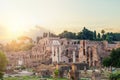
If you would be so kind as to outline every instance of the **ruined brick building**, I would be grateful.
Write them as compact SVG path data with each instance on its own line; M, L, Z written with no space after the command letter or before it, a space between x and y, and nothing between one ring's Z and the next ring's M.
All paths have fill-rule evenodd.
M25 66L28 67L35 67L40 65L41 64L49 64L62 62L67 63L72 63L74 60L74 62L77 61L77 62L79 61L78 57L79 53L79 49L80 45L79 40L73 40L67 39L65 38L61 39L57 37L44 37L46 38L41 38L37 44L34 44L36 45L32 48L33 49L28 51L12 52L6 52L7 57L9 62L9 66L19 66L20 64Z
M75 40L65 39L65 38L63 39L50 37L48 38L49 37L41 39L40 39L38 44L34 47L33 46L32 53L32 54L37 56L38 55L41 57L38 59L42 59L40 61L43 63L48 63L48 64L61 62L70 63L68 62L73 62L73 53L72 55L74 49L75 55L75 56L79 56L78 55L79 48L78 50L79 44L79 40Z
M79 59L79 62L88 63L90 67L91 66L100 66L103 59L105 57L109 56L110 53L112 49L115 49L120 47L120 43L119 42L115 42L111 44L106 41L93 41L85 40L81 40L80 43Z
M8 68L12 68L11 67L13 68L25 65L27 67L28 67L32 65L31 62L31 58L30 57L31 51L22 51L18 52L5 52L6 55L8 59Z
M91 66L100 66L101 64L102 59L110 54L110 53L113 48L117 48L120 47L120 42L114 42L114 44L110 44L106 41L98 41L80 40L75 40L63 38L61 39L58 37L44 37L46 38L41 38L38 43L36 43L32 49L32 50L27 51L13 52L6 52L6 54L8 58L9 62L9 66L16 66L23 65L27 67L36 67L40 65L40 64L44 64L61 63L74 63L78 62L83 63L88 63L90 67Z

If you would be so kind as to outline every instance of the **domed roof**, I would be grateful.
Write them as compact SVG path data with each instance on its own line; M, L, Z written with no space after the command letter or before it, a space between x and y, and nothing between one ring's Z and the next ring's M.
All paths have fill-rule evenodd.
M57 40L53 40L52 43L53 46L59 46L60 44L61 43Z

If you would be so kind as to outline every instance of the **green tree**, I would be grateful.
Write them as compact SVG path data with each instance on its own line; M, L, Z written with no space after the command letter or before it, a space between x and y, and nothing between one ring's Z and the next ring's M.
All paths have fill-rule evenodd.
M111 58L110 57L106 57L103 61L103 65L107 67L111 66Z
M110 80L120 80L120 72L118 71L114 73L112 73L110 74L109 79Z
M101 37L100 33L98 33L97 38L99 41L101 38Z
M109 32L105 34L102 36L103 41L104 40L107 40L109 42L116 41L120 41L120 33L115 33Z
M103 40L107 40L109 42L116 41L120 41L120 33L113 33L111 32L105 33L105 30L101 30L101 35L99 32L98 35L96 31L92 31L88 29L85 27L81 30L83 31L81 31L77 33L76 33L65 31L59 34L57 37L59 36L61 38L76 39L80 39L87 40L96 40L100 41ZM56 35L53 36L56 37ZM48 34L43 34L46 35ZM50 35L51 35L51 34L50 33Z
M103 60L103 65L107 67L111 66L114 67L120 68L120 48L116 49L113 49L111 53L109 54L111 55Z
M106 30L101 30L102 35L104 35L105 31Z
M111 33L111 34L113 37L113 41L120 41L120 33Z
M8 62L6 57L4 53L1 51L0 52L0 79L3 80L3 76L6 69L7 63Z
M81 33L80 31L77 36L78 36L79 39L84 39L84 40L88 39L89 40L93 40L93 31L91 31L84 27Z
M54 80L58 80L57 79L59 75L59 70L57 69L55 69L54 74Z
M93 34L93 39L96 40L96 31L94 31Z
M60 38L65 38L72 39L76 39L76 33L68 32L69 31L65 31L60 34L59 35Z
M105 30L101 30L102 38L101 36L102 40L105 40L105 36L106 38L105 34Z
M106 38L107 41L110 42L111 42L111 36L109 35L107 35Z
M120 48L116 49L113 49L110 55L112 63L111 61L111 64L114 68L115 67L120 67Z

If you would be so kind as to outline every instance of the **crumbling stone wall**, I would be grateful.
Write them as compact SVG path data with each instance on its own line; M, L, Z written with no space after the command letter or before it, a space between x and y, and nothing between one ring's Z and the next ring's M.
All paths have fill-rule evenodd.
M99 67L101 64L101 62L103 58L108 56L110 53L112 49L117 48L118 48L118 43L111 44L106 41L93 41L85 40L81 40L80 43L79 58L79 62L83 63L81 62L89 64L89 66L95 66Z

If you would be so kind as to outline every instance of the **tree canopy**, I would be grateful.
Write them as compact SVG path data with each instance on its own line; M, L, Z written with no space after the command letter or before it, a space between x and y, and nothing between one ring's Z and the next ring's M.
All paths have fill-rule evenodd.
M103 65L107 67L111 66L120 68L120 48L116 49L113 49L111 53L110 52L110 56L105 58L103 61Z
M59 35L60 38L65 38L72 39L76 39L76 33L65 31L60 34Z
M8 62L6 57L4 53L1 51L0 52L0 79L4 78L3 77L4 71L6 70L7 62Z
M80 39L84 39L87 40L85 39L92 40L93 40L94 37L93 36L94 32L89 30L88 29L84 27L82 31L83 32L78 32L77 38Z
M97 30L92 31L88 29L85 27L82 29L83 30L77 33L66 31L63 32L58 35L60 38L66 38L71 39L75 39L88 40L93 40L97 41L106 40L109 42L116 41L120 41L120 33L115 33L109 32L105 33L105 30L101 30L101 33L97 32L95 31Z

